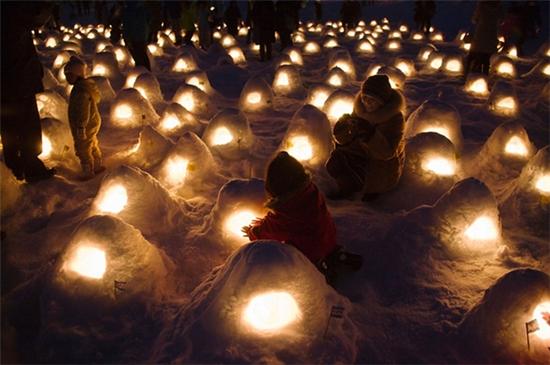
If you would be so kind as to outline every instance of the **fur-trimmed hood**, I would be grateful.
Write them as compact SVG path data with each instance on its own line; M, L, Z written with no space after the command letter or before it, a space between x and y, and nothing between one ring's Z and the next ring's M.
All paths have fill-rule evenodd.
M357 116L368 121L373 125L376 125L387 121L400 112L403 113L406 106L406 102L404 97L398 90L393 90L390 98L387 102L374 112L369 112L365 109L361 100L361 93L358 93L355 99L354 104L353 115Z

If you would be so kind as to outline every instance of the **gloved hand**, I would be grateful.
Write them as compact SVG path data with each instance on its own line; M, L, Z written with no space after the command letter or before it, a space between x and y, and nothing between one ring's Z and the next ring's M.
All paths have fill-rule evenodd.
M85 128L78 128L77 131L77 138L82 139L80 140L84 140L86 137L86 132Z

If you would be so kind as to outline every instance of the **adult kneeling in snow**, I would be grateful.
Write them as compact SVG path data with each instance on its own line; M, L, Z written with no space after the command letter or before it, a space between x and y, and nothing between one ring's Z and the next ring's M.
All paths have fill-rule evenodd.
M404 120L402 112L405 107L405 100L400 92L391 88L388 77L384 75L375 75L368 78L363 84L360 92L355 99L353 113L342 116L335 125L333 132L337 145L326 165L328 173L337 181L339 190L328 197L335 199L347 198L362 190L364 202L374 199L381 193L387 192L396 186L401 176L404 160L404 143L403 138Z
M302 165L285 151L278 154L269 164L266 177L265 188L271 199L265 204L271 210L266 217L255 221L249 226L243 227L242 231L252 240L267 239L277 240L292 245L302 252L326 277L330 285L337 274L339 263L349 266L354 270L358 270L361 266L362 261L360 256L343 252L336 242L336 229L331 215L327 208L323 195L312 181Z

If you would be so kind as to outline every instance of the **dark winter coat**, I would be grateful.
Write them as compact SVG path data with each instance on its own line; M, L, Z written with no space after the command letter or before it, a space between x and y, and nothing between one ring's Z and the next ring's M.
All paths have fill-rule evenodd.
M336 229L332 218L326 206L325 200L314 183L309 182L308 184L286 199L278 201L271 205L273 211L268 213L267 216L255 223L249 233L249 238L253 240L264 239L274 239L292 245L301 251L312 263L316 264L323 259L336 248Z
M275 9L273 1L254 1L252 8L252 12L251 16L252 20L252 25L253 39L256 44L266 44L275 42Z
M471 21L475 24L475 30L471 46L471 52L476 52L481 53L492 54L496 52L498 41L498 26L503 14L502 13L502 8L499 2L487 1L480 1L477 6Z
M1 87L2 101L16 101L28 97L32 97L36 94L43 91L42 79L43 69L38 57L32 38L31 29L43 25L48 19L50 15L50 8L48 3L40 2L18 2L14 1L8 2L2 1L1 6L1 16L2 20L1 29Z
M404 143L403 138L404 120L402 112L405 106L405 101L402 95L394 89L390 98L387 103L377 110L370 113L365 110L359 94L356 98L352 118L356 120L358 126L347 144L338 144L327 164L327 168L333 177L339 178L341 174L353 176L366 194L387 192L396 186L401 176L404 163Z

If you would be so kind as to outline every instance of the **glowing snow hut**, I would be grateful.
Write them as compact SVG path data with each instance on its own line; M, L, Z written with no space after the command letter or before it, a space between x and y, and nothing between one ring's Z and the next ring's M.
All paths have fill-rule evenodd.
M225 109L216 114L209 123L202 137L205 142L213 153L217 153L224 158L231 160L238 160L244 158L249 155L249 150L252 146L254 142L254 138L247 117L241 111L234 109Z
M490 70L491 74L505 78L512 79L516 77L517 73L516 68L512 59L506 56L502 55L494 55L491 59L490 66Z
M406 77L411 77L412 75L413 77L416 72L414 61L410 59L401 57L398 57L395 61L394 63L394 67L400 70Z
M402 89L405 84L407 76L399 69L395 67L389 66L384 66L378 69L377 74L383 74L388 76L389 82L393 89Z
M177 103L196 116L203 118L210 118L216 111L216 107L212 103L208 94L197 87L185 84L180 86L174 95L172 101Z
M313 41L310 41L306 43L303 48L304 55L316 55L320 53L321 52L321 48L318 43L317 43Z
M42 153L38 156L48 165L56 166L62 164L69 168L77 166L74 153L74 143L70 128L68 124L59 120L52 118L41 119L42 137Z
M164 135L172 137L182 135L186 132L191 131L198 134L202 133L204 126L197 118L178 103L170 103L165 109L162 116L159 121L158 128Z
M489 93L487 78L485 75L479 74L475 74L471 73L473 74L469 74L465 84L465 90L470 94L477 97L486 97Z
M195 60L191 53L185 53L176 58L171 70L174 72L181 73L186 73L199 70L199 69Z
M431 54L438 51L436 47L430 44L428 44L423 47L420 50L417 56L418 61L423 62L423 63L427 62Z
M121 86L124 78L119 69L118 62L114 53L105 51L96 54L93 59L93 66L91 72L92 76L100 76L107 77L111 82L117 88Z
M126 153L128 156L128 163L145 170L150 170L164 159L168 151L172 148L173 144L170 140L165 137L150 125L146 125L139 135L138 142L129 149Z
M306 104L310 104L316 107L320 110L323 110L324 105L329 96L336 90L328 85L320 84L315 86L310 86L306 100Z
M488 99L488 109L499 116L510 117L516 116L519 112L519 102L513 84L501 81L498 81L494 84Z
M328 98L325 103L323 107L323 111L327 116L332 126L336 123L339 118L345 114L351 114L353 111L355 96L349 92L341 90L337 90L332 93Z
M38 112L41 119L46 118L51 118L59 120L67 124L69 123L68 118L68 103L66 99L58 93L52 90L46 90L42 92L35 95L37 107Z
M335 88L340 88L345 86L349 84L350 80L349 81L349 76L341 69L339 67L335 67L330 70L327 74L325 81L326 84L331 86Z
M404 137L409 138L419 133L432 132L439 133L451 141L459 154L462 148L463 140L461 129L461 120L460 115L454 106L438 100L429 99L422 103L415 111L410 114L405 126Z
M114 102L111 104L110 115L110 121L112 125L122 128L137 128L149 124L155 124L159 117L155 110L149 101L142 96L139 91L133 88L121 90L117 95Z
M273 91L268 83L262 77L258 77L254 78L250 78L242 89L239 101L239 109L249 112L257 112L266 110L272 108L273 102Z
M157 79L152 73L147 72L141 74L137 77L133 87L140 92L140 94L152 104L157 105L165 101L161 91L159 83Z
M214 90L211 85L206 73L203 71L193 71L186 74L184 78L184 83L198 88L205 93L209 95L213 94Z
M306 92L303 86L299 70L293 65L286 65L278 68L275 73L273 82L272 87L276 95L280 95L296 97L303 97Z

